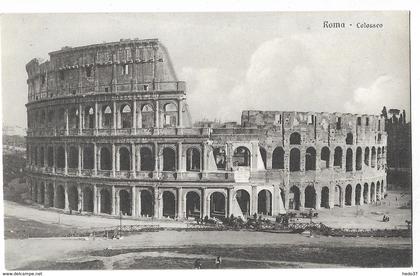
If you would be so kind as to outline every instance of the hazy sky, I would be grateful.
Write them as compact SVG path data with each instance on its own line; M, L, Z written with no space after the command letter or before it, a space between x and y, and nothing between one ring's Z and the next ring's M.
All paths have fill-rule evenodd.
M237 13L95 14L45 14L3 15L1 22L2 86L3 124L26 126L27 78L25 66L33 57L48 58L48 53L64 46L79 46L104 42L117 41L121 38L158 38L167 47L179 79L187 81L187 97L193 120L210 119L233 120L239 121L241 110L245 109L344 112L378 114L384 105L409 111L409 49L408 12L367 13L360 12L324 13L291 13ZM383 23L383 29L356 29L356 23ZM346 23L346 29L323 28L323 21Z

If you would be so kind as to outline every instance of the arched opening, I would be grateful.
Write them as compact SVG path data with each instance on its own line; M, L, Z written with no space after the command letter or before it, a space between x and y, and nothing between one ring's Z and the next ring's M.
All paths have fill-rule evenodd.
M369 194L369 184L367 183L365 183L363 187L363 200L364 204L368 204L369 202L368 198Z
M300 145L301 143L301 137L299 133L295 132L290 135L290 145Z
M142 127L145 128L150 128L154 127L154 111L153 107L149 104L147 104L143 106L141 111L142 117Z
M375 184L372 182L371 185L371 190L370 188L371 196L371 201L372 203L375 202L376 196Z
M352 202L352 187L350 184L346 186L345 193L345 205L350 206L351 206Z
M241 146L234 150L234 152L232 160L234 166L239 167L237 166L249 167L250 165L250 159L251 155L249 149L245 147Z
M361 170L362 168L362 151L361 147L358 147L356 151L356 170Z
M44 165L44 147L41 146L40 149L40 166L43 167Z
M305 170L308 171L312 170L316 170L316 152L314 148L312 147L311 147L306 150L305 159Z
M342 161L343 153L341 147L336 147L334 151L334 167L341 168L342 168Z
M293 148L290 152L290 161L289 168L291 172L300 171L300 150L296 148Z
M101 148L100 153L100 169L103 170L112 170L112 160L110 150L106 147L105 146Z
M77 187L72 185L68 187L68 193L69 209L74 211L78 211L79 196Z
M48 203L47 207L54 207L54 185L51 183L50 182L47 186L47 191Z
M34 199L33 201L37 203L38 201L38 184L35 182L33 185L33 199Z
M79 110L75 108L71 108L69 112L69 128L72 129L79 128Z
M132 126L132 114L131 107L127 104L126 104L121 107L121 127L124 129L133 127Z
M241 189L236 192L236 199L241 210L243 215L245 216L249 216L250 214L250 198L249 193L245 190Z
M131 216L131 195L128 191L124 190L120 190L119 193L119 209L122 215Z
M119 150L119 167L120 171L129 171L131 166L130 154L129 150L125 147L121 147Z
M172 148L168 148L168 147L163 149L163 171L175 171L176 167L176 156L175 152Z
M381 149L382 148L378 147L377 152L377 169L379 170L381 166Z
M372 147L371 152L371 167L374 168L376 167L376 151L375 147Z
M353 145L353 137L352 133L348 133L346 136L346 144L349 145Z
M54 151L53 147L48 147L47 157L48 167L53 167L54 165L54 155L53 151Z
M39 190L40 196L40 201L39 203L41 204L45 204L45 187L44 183L40 183L40 192Z
M57 185L59 186L56 186L57 191L56 192L56 200L55 204L56 208L63 209L65 208L65 193L64 189L62 185Z
M286 208L285 196L285 192L284 189L280 189L280 195L282 202L282 207Z
M305 208L316 208L316 194L315 190L313 186L307 186L305 189Z
M384 193L384 182L382 179L381 184L381 194L383 197Z
M71 168L78 168L78 156L79 158L78 148L72 146L69 150L68 161L68 167Z
M152 217L154 213L153 206L154 205L152 193L150 191L146 190L142 190L140 194L141 202L141 215L143 216Z
M353 154L352 149L348 148L346 152L346 169L347 173L348 171L352 171L353 169Z
M198 193L193 191L191 191L186 194L186 214L187 218L190 217L200 217L201 215L201 210L200 205L201 207L200 197Z
M90 145L86 145L83 149L83 169L90 169L90 170L94 168L94 154L93 145L89 144Z
M323 147L321 150L321 168L329 168L330 166L330 151L328 147Z
M110 106L107 105L103 107L102 110L103 117L102 118L102 128L111 128L113 125L113 115L112 110Z
M335 185L334 196L334 206L341 206L343 198L342 200L342 194L341 187L337 185L336 187Z
M264 169L268 168L267 167L266 165L267 161L267 155L266 151L263 147L259 147L260 155L264 165Z
M226 153L224 148L220 147L216 148L214 148L213 153L215 161L217 168L217 169L224 170L225 170L226 166Z
M284 151L282 147L276 147L274 151L273 150L272 163L272 169L284 169Z
M226 215L226 201L225 196L223 193L219 192L213 192L210 197L210 217L225 217Z
M164 106L164 127L175 127L177 123L177 109L176 105L172 103L169 103Z
M329 188L327 187L323 187L321 191L321 204L320 206L324 208L330 208L329 203Z
M39 165L38 164L38 148L35 146L33 149L33 158L35 166Z
M147 147L142 147L140 150L140 170L143 171L153 171L154 169L154 159L153 154L151 149Z
M172 192L166 191L164 191L162 196L163 202L163 216L166 217L175 218L176 211L175 206L175 196Z
M60 146L57 148L56 159L56 164L57 168L64 168L65 166L65 152L64 147Z
M376 185L376 193L377 201L380 201L381 199L380 186L380 182L378 181Z
M272 215L272 195L270 191L266 190L261 190L258 194L258 212L259 214L268 215Z
M201 156L200 151L196 148L193 148L195 147L187 149L186 155L187 153L186 164L186 170L189 171L200 171L201 169Z
M298 187L296 186L292 186L289 191L289 209L295 210L299 210L300 206L301 206L300 199L300 191Z
M88 106L88 107L85 108L84 115L85 116L84 127L85 128L93 129L95 126L95 113L93 108Z
M361 196L362 194L361 189L361 185L359 184L356 185L355 194L355 204L357 205L361 205Z
M94 202L93 193L92 189L89 187L85 187L83 190L83 211L88 212L93 212L94 208L93 203Z
M100 192L100 213L109 214L111 214L112 210L112 201L110 192L107 189L103 188Z
M369 155L370 151L369 147L366 147L365 149L364 158L364 162L366 166L369 166Z

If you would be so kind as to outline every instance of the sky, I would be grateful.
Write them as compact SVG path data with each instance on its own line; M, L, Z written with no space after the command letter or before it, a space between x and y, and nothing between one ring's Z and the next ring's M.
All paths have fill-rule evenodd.
M60 49L64 46L80 46L131 38L158 38L167 48L179 79L187 82L187 98L193 121L204 120L239 121L243 109L292 111L345 112L364 114L379 114L383 107L405 109L410 117L409 25L408 12L260 12L256 13L135 13L117 14L113 13L91 14L10 14L1 16L1 61L3 125L26 127L27 77L25 66L33 57L48 59L48 53ZM382 23L381 29L356 29L356 23ZM324 21L345 23L346 28L323 28Z

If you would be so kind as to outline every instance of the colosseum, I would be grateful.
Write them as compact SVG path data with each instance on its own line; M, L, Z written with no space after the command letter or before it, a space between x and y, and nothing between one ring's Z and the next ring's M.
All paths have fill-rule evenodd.
M386 191L386 143L385 120L380 116L360 114L312 112L266 111L247 110L242 112L241 123L208 123L193 124L186 99L186 84L177 78L167 50L157 39L129 40L78 47L68 47L49 53L49 60L44 62L34 58L27 65L28 83L27 179L33 202L46 207L109 216L169 218L184 219L190 217L222 217L241 214L245 216L257 214L271 216L291 210L330 208L371 204L382 199Z

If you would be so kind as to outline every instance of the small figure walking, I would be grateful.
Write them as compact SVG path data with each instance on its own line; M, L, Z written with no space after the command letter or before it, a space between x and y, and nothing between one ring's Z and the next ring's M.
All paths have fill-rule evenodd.
M194 269L201 269L201 264L200 259L196 259L194 263Z
M221 261L221 256L217 256L215 261L216 269L219 269L221 267L222 259Z

